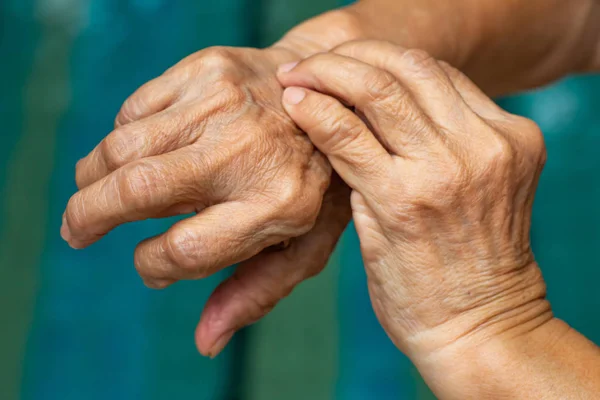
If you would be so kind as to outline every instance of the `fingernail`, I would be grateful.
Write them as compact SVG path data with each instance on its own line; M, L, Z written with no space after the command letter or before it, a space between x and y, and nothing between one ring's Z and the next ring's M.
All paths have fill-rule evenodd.
M292 63L288 63L280 65L277 72L278 74L282 73L286 73L292 70L298 63L299 62L290 62Z
M283 101L291 105L296 105L300 103L306 96L306 91L303 89L295 87L293 87L285 89L283 97Z
M70 241L72 237L71 236L70 231L68 227L65 214L63 214L62 219L62 223L61 227L60 232L62 239L68 242Z
M229 342L233 336L235 332L236 331L231 331L222 335L216 342L208 353L207 355L212 359L213 359L220 354Z

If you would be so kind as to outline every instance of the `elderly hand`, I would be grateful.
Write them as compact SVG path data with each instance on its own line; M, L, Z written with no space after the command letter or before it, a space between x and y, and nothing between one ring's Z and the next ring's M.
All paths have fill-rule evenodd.
M135 265L147 286L162 289L178 280L203 278L235 263L242 263L232 276L219 287L209 300L196 333L198 349L204 354L214 355L222 349L236 330L260 318L301 281L319 272L325 265L338 239L350 218L349 190L341 181L330 184L331 166L287 115L281 105L282 89L275 75L276 66L299 57L282 47L263 50L219 47L201 51L187 58L156 79L143 86L126 101L116 119L116 128L76 167L76 179L79 190L70 200L65 212L61 234L72 247L82 248L94 243L118 225L133 221L192 213L197 214L176 224L165 233L141 242L135 251ZM286 250L277 252L263 250L296 237Z
M352 189L351 200L354 220L360 239L372 302L378 318L394 343L416 363L426 377L446 351L473 347L499 336L518 336L552 319L544 281L531 251L529 235L532 206L537 183L545 161L545 146L539 129L532 121L509 114L500 109L460 72L420 51L402 49L386 42L355 42L342 45L330 53L315 55L294 66L284 66L279 73L280 82L285 86L284 105L290 116L328 158L336 171ZM439 375L428 380L434 387Z

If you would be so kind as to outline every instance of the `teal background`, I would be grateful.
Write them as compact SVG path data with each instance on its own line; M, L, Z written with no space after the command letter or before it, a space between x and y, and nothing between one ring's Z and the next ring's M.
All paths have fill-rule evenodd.
M569 78L544 90L501 101L500 104L510 111L532 118L539 124L544 134L548 151L548 161L540 183L534 208L532 238L536 257L542 268L548 287L550 301L557 316L565 320L596 343L600 345L600 298L596 285L600 278L600 158L597 150L600 144L600 76Z
M211 361L196 354L192 333L205 300L222 275L204 281L179 284L161 293L144 289L132 266L132 250L138 241L167 228L169 221L152 221L122 227L88 250L77 252L68 248L58 237L61 213L74 188L74 164L112 129L112 122L123 100L139 86L190 53L211 45L262 46L269 44L295 23L336 5L336 1L247 0L199 1L135 0L1 0L0 11L0 251L0 399L153 399L176 398L213 399L423 399L432 397L408 361L396 351L375 320L368 299L355 231L349 229L328 269L317 278L305 283L260 323L241 333L223 355ZM506 109L536 119L546 136L550 156L535 205L533 236L535 250L549 285L550 297L557 314L600 344L599 298L594 287L600 277L599 232L600 113L600 77L570 78L545 90L499 101Z

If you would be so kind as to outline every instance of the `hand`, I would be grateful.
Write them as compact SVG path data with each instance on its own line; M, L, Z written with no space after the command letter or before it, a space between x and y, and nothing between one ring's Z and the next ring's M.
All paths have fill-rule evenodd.
M284 105L288 113L327 157L342 179L352 188L351 201L353 216L360 239L372 302L379 320L394 343L416 363L427 378L427 368L434 368L439 355L451 349L472 347L502 335L518 335L552 319L544 282L531 250L529 237L532 206L537 183L545 161L545 149L542 135L534 122L507 113L500 109L460 72L420 51L402 49L386 42L355 42L342 45L330 53L316 55L278 73L280 81L285 87Z
M324 266L350 217L349 189L340 183L330 186L331 166L281 108L281 87L275 75L277 65L299 58L280 46L265 50L226 48L211 48L192 55L140 89L126 101L116 119L115 128L76 168L76 181L80 190L69 200L61 232L72 247L81 248L91 245L117 226L132 221L191 213L198 214L175 224L166 233L141 242L135 251L135 266L148 287L164 288L178 280L203 278L233 264L241 263L236 272L218 288L208 302L197 330L197 346L203 354L216 355L225 345L235 330L262 317L299 282L319 272ZM284 252L267 252L262 250L296 237Z

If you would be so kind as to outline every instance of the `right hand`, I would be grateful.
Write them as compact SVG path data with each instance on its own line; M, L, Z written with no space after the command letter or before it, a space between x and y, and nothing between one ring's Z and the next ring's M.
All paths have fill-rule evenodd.
M209 299L196 332L197 347L204 354L214 356L224 347L236 330L261 318L299 283L322 270L350 217L349 190L343 183L330 184L331 168L326 159L288 117L281 105L282 89L275 75L278 65L298 59L298 55L280 46L263 50L244 48L210 48L192 55L141 88L126 101L116 120L116 127L76 168L77 193L72 196L66 209L61 234L72 247L81 248L91 245L117 226L133 221L184 214L195 214L175 224L165 233L143 241L136 247L134 261L139 273L149 287L162 289L179 280L204 278L233 264L240 263L233 275L221 284ZM289 247L278 251L262 251L292 239Z
M369 291L377 316L394 343L421 368L434 367L440 353L476 346L501 335L518 335L552 319L544 282L531 250L529 236L532 206L537 183L545 161L545 146L540 130L532 121L506 113L498 107L458 70L432 58L422 51L406 50L386 42L356 42L342 45L331 53L312 56L278 77L286 89L283 102L287 112L329 159L333 167L352 189L351 202L368 278Z

